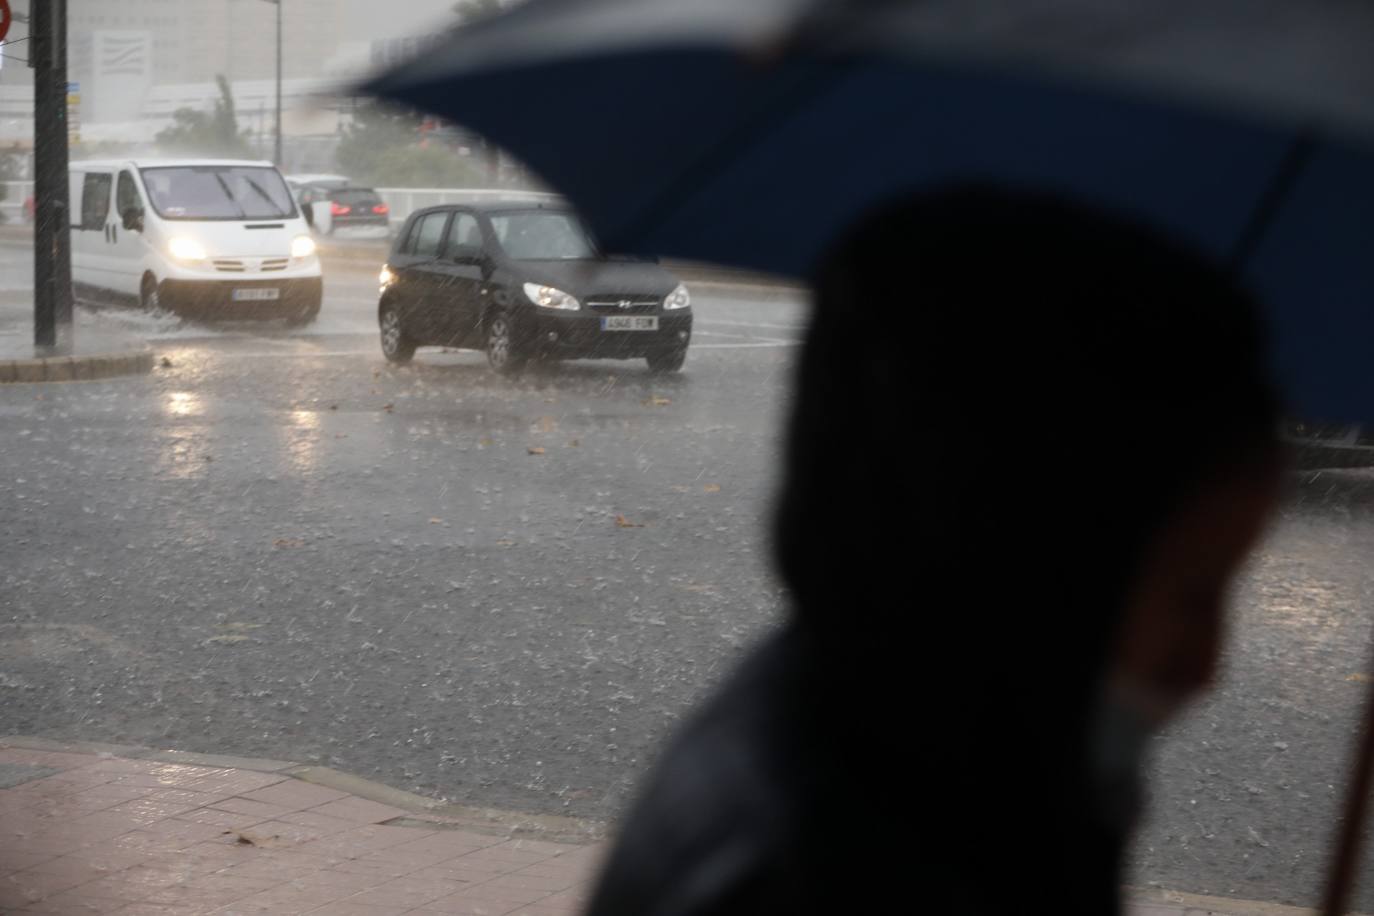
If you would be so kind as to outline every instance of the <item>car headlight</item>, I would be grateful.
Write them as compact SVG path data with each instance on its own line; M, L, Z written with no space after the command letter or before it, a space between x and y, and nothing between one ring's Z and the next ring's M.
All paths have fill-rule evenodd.
M203 261L207 256L207 252L203 245L193 239L185 237L174 237L168 241L168 251L176 259L186 261Z
M307 258L312 256L316 253L317 247L313 239L308 236L302 235L294 238L291 243L290 252L292 258Z
M524 286L524 291L529 300L540 307L565 310L580 310L580 303L576 298L567 293L552 287L527 282Z
M691 297L685 284L679 284L676 289L665 298L663 305L664 310L675 310L689 307L691 303Z
M390 270L389 265L384 264L378 276L378 280L380 287L384 290L395 281L396 275Z

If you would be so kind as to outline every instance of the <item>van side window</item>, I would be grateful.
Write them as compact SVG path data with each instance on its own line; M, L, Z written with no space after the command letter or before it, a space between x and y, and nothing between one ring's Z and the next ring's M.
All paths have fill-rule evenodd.
M108 173L87 173L84 178L82 195L81 222L80 228L84 230L101 230L105 227L109 209L112 179Z
M141 199L136 185L130 172L122 170L119 175L116 192L116 212L121 217L131 209L138 210L142 209Z

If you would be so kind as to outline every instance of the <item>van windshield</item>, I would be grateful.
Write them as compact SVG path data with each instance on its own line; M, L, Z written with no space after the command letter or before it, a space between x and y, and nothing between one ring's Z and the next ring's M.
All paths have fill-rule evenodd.
M173 220L220 220L289 218L296 215L296 208L284 181L274 168L262 166L178 166L145 168L141 171L152 207L163 218Z

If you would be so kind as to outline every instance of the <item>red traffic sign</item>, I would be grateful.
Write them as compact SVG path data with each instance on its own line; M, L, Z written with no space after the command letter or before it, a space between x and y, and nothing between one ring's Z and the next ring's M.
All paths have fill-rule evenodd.
M0 0L0 41L3 41L8 33L12 20L11 9L10 11L9 0Z

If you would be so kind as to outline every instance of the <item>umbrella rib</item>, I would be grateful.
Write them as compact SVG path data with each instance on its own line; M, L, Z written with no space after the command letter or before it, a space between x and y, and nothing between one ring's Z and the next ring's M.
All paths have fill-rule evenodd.
M1304 169L1310 161L1316 149L1316 138L1313 130L1305 129L1300 131L1284 155L1273 178L1263 192L1250 215L1230 256L1228 266L1233 273L1238 274L1243 270L1252 254L1259 246L1278 212Z

